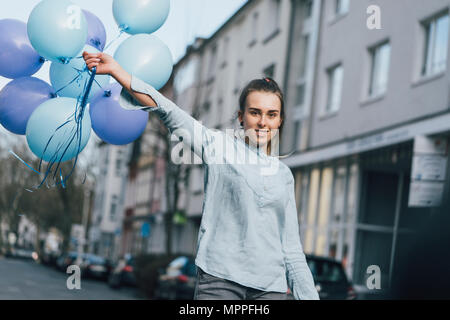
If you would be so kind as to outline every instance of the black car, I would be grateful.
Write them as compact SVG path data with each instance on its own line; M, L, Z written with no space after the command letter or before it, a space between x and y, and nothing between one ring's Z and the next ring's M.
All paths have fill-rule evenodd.
M134 269L135 265L134 258L130 255L124 255L126 256L119 260L115 267L113 267L108 279L108 283L111 288L119 288L122 286L132 286L132 287L136 286L136 278L134 273Z
M49 266L57 267L56 266L57 262L60 255L58 253L54 252L43 252L41 255L40 259L42 264Z
M352 285L346 275L342 263L334 259L325 257L320 257L312 255L306 255L307 262L313 276L317 291L321 300L351 300L356 299L356 293Z
M197 274L197 269L193 257L180 256L174 260L163 270L161 270L157 283L155 294L155 299L174 300L192 300L194 293Z
M356 299L356 292L346 276L344 269L341 263L335 259L310 255L305 255L321 300L351 300ZM172 261L166 269L160 274L156 291L155 298L159 299L176 300L189 300L193 299L197 271L194 259L182 256ZM292 293L288 289L289 298L293 299Z
M78 253L74 251L70 251L72 252L67 252L62 254L57 258L56 263L56 268L61 271L64 272L66 272L68 266L73 265L77 259Z
M15 248L9 248L7 251L5 256L8 258L14 258L28 260L32 260L37 261L38 259L38 255L35 251L31 249L14 247Z
M82 276L88 278L93 278L97 279L104 280L108 279L112 268L111 263L106 259L100 256L92 254L83 254L83 261L80 267Z

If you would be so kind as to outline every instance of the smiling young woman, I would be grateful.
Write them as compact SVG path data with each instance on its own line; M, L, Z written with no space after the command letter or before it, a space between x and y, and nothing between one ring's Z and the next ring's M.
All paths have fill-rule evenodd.
M295 299L319 299L311 272L307 264L300 240L294 188L294 180L291 170L270 152L273 141L283 126L284 112L283 95L275 81L268 78L253 80L244 88L239 101L238 117L246 134L242 136L209 129L188 114L150 85L129 74L111 57L103 53L97 54L84 53L84 58L89 68L97 67L97 74L109 73L124 87L119 101L123 108L134 110L139 109L155 113L172 133L183 137L183 142L201 158L205 174L204 185L204 199L195 260L198 272L194 299L225 299L229 300L262 299L289 299L287 292L289 287ZM257 162L247 161L251 158Z
M244 130L247 138L246 143L251 143L259 148L263 148L266 154L271 154L271 142L275 135L279 134L278 138L280 138L283 125L284 115L284 101L283 94L278 85L272 78L265 78L263 79L256 79L250 82L243 90L239 99L239 107L238 116L241 126Z

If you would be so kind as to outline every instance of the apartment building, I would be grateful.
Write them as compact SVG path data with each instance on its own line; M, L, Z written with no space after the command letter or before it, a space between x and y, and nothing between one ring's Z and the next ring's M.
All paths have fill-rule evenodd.
M131 145L121 146L114 146L101 142L98 147L98 164L99 172L96 178L94 202L88 238L89 247L88 251L112 259L116 259L120 253L120 242L122 231L123 207L124 209L126 184L128 174L127 163L129 157Z
M343 261L348 274L356 284L364 285L371 265L377 265L381 272L381 286L386 289L396 272L396 263L408 245L408 239L415 227L427 220L439 209L441 200L448 196L448 139L450 124L448 84L449 80L448 42L449 34L449 0L426 1L414 0L387 1L351 0L294 0L292 25L286 90L289 118L281 151L295 149L296 153L284 161L295 172L297 200L302 240L305 252L334 257ZM380 28L373 23L375 18ZM434 176L428 176L430 169Z

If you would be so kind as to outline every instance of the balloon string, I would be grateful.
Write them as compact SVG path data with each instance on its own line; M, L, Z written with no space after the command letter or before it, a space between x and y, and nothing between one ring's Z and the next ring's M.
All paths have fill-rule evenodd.
M78 74L77 76L66 85L56 91L55 94L59 94L58 93L66 88L76 81L81 77L81 71L79 71L79 70L75 68L73 69L77 70Z
M108 44L106 46L103 51L103 52L107 52L105 51L115 42L120 38L127 28L119 27L119 35Z
M39 174L41 173L30 166L30 165L23 160L15 153L11 150L8 151L20 161L24 164L31 170L38 174Z
M104 90L100 83L95 79L95 78L94 76L94 81L100 88L100 89ZM92 75L91 71L88 70L89 75Z
M8 151L35 173L40 174L40 172L44 155L57 132L72 121L72 120L76 122L76 128L72 128L67 141L58 144L54 153L49 160L44 177L39 185L33 187L32 189L38 189L45 183L48 189L49 187L47 178L53 173L53 179L55 183L52 187L60 185L64 188L66 188L66 182L73 173L77 163L79 154L81 150L82 134L82 122L88 99L96 73L96 67L91 72L89 81L86 81L84 87L83 92L77 100L75 111L72 115L68 117L64 123L58 127L49 139L46 145L43 153L40 159L39 166L39 171L34 169L11 150ZM62 167L60 169L62 159L76 138L77 150L75 160L71 170L67 176L63 177ZM61 181L56 182L56 176L59 170L59 180ZM64 150L59 157L59 153L64 147ZM25 189L29 192L33 192L31 189ZM56 168L53 172L52 168L56 165ZM81 72L77 77L78 78L80 76ZM86 180L86 175L83 182ZM77 79L75 78L71 83Z

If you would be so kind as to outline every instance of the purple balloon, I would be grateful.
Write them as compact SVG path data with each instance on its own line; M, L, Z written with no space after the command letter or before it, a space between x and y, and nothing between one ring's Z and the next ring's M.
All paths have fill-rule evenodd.
M144 132L148 121L148 112L140 110L127 110L122 108L119 103L119 98L122 88L119 83L114 83L105 88L93 98L90 104L90 112L92 128L99 138L108 143L114 145L125 145L134 141Z
M95 15L87 10L83 10L88 23L88 37L86 43L87 44L96 48L101 51L103 51L106 44L106 37L107 37L105 28L103 24L99 18Z
M42 66L45 61L35 50L30 43L27 32L27 27L26 23L13 19L4 19L0 21L0 75L7 78L14 79L35 74Z
M47 100L56 97L54 89L47 83L37 78L31 77L22 77L9 82L0 92L0 123L8 130L13 133L21 135L25 135L26 131L27 122L34 110Z

